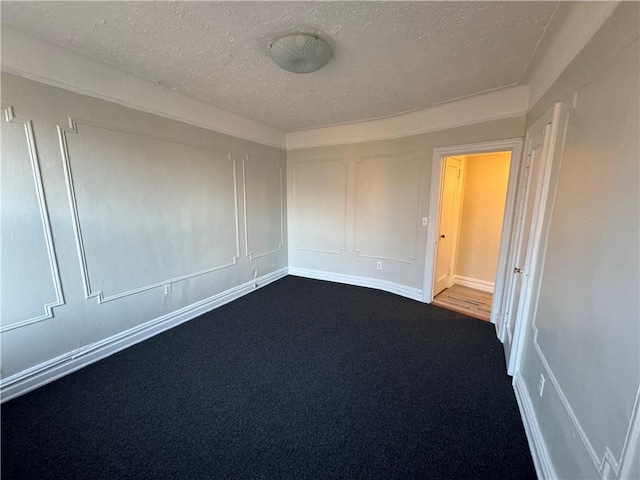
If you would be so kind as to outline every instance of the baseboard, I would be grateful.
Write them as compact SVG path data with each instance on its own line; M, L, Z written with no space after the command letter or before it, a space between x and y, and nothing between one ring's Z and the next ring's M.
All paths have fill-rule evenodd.
M517 372L513 379L513 385L516 397L533 460L537 475L539 479L554 479L558 478L553 465L534 410L528 390L520 375Z
M133 345L230 302L287 275L289 269L283 268L276 271L250 281L178 310L102 340L78 349L8 377L0 382L0 400L4 402L28 392Z
M401 296L422 302L422 290L388 281L364 277L303 268L293 267L289 267L289 274L296 276L340 283L377 289L400 295Z
M459 275L455 275L453 280L453 284L455 284L467 287L486 292L493 293L495 287L495 283L487 281Z

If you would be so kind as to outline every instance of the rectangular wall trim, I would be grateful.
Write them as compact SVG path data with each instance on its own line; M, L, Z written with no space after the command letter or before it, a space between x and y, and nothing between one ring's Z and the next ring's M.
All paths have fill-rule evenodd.
M283 277L287 275L287 268L283 268L230 289L188 306L102 340L80 348L11 376L0 382L0 401L4 402L35 389L140 342L219 307Z
M98 304L136 294L152 289L236 265L240 255L239 212L238 205L238 187L236 161L230 151L219 151L197 145L163 137L100 124L94 122L68 117L69 126L58 125L58 136L62 157L69 204L72 216L77 247L77 251L86 299L97 298ZM232 201L234 206L233 225L234 238L230 239L233 244L233 251L228 258L221 259L221 263L213 266L206 266L193 272L177 275L147 284L107 295L100 289L94 288L92 283L99 284L100 282L92 282L90 278L90 263L87 257L84 230L82 226L79 211L79 204L75 187L76 183L73 173L70 154L68 134L79 134L78 125L108 132L162 142L168 145L176 145L204 151L211 155L217 154L229 162L230 181L233 186Z

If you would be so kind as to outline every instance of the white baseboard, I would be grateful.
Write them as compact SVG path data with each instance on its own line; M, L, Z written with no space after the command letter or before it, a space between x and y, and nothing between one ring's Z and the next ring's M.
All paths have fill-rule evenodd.
M293 267L289 267L289 274L296 276L329 281L346 284L372 288L389 292L418 301L423 302L422 291L423 290L383 280L364 277L303 268Z
M520 375L517 372L513 379L513 385L516 397L533 460L538 478L542 480L553 479L558 479L553 465L534 410L528 390Z
M467 287L486 292L493 293L495 287L495 283L487 281L459 275L455 275L453 279L453 284L456 284Z
M4 402L28 392L133 345L221 306L283 277L287 275L289 269L283 268L276 271L250 281L178 310L102 340L67 353L63 355L3 379L0 383L0 400Z

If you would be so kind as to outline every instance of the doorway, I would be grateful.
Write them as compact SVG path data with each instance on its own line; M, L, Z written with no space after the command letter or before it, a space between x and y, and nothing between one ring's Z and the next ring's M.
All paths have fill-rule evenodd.
M436 252L438 243L440 223L440 201L444 178L445 162L446 157L501 151L511 152L509 176L498 258L498 262L490 320L495 326L498 338L503 341L508 375L516 374L525 336L524 328L534 314L541 277L540 273L549 221L549 215L558 175L559 166L570 109L563 103L557 103L526 132L526 162L522 162L523 139L517 139L435 148L433 157L429 211L427 219L427 242L424 277L423 302L432 303L434 299Z
M423 299L424 303L432 303L434 299L436 257L438 239L447 240L440 237L440 202L444 179L445 159L449 157L465 157L469 155L503 152L510 154L508 184L500 240L494 288L495 292L503 292L506 275L507 252L511 239L511 234L518 174L523 144L523 138L510 139L447 147L438 147L434 149L432 165L430 199L427 221L427 243L424 278ZM491 300L490 321L495 324L498 332L502 329L501 320L498 314L502 306L503 295L494 295ZM457 278L458 282L462 283L465 279Z
M436 244L436 258L434 272L433 304L490 322L490 312L496 276L511 159L511 151L498 151L444 157L443 164Z

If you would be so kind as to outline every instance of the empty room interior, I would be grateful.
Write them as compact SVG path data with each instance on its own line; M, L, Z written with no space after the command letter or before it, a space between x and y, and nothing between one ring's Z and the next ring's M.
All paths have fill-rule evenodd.
M0 327L1 468L3 479L285 478L404 479L640 479L640 3L636 1L389 1L243 1L51 1L1 1L1 280Z

